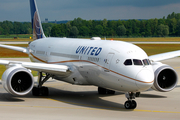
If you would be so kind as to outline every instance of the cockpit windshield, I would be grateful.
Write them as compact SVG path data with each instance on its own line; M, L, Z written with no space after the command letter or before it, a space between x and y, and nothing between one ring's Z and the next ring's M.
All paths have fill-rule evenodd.
M145 65L146 66L151 64L149 59L142 59L144 60L136 59L126 59L124 63L125 66L134 65L141 66Z
M124 65L132 65L132 60L131 59L127 59L124 63Z
M134 66L135 65L143 65L142 61L137 59L133 59Z

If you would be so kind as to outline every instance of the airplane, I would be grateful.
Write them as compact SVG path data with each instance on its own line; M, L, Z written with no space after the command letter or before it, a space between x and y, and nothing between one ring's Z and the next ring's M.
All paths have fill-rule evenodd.
M27 94L31 92L35 96L46 96L50 94L48 88L42 85L50 78L61 81L76 85L93 85L98 87L98 94L115 94L115 91L123 91L127 99L123 106L127 109L134 109L138 106L134 98L140 94L140 92L145 91L151 88L154 90L162 92L168 92L174 89L178 82L178 77L176 71L171 67L167 65L160 62L159 61L175 57L180 56L180 51L176 51L170 52L149 56L139 47L131 43L120 41L115 41L103 40L99 37L93 37L90 39L66 38L46 37L43 31L39 14L36 3L36 0L30 0L31 16L33 32L33 41L29 43L27 48L4 45L1 44L0 47L2 47L10 49L28 54L30 59L32 62L23 62L16 61L0 60L0 64L6 66L7 68L2 76L2 83L5 90L11 94L17 96L22 96ZM38 71L38 82L35 86L34 78L30 70Z

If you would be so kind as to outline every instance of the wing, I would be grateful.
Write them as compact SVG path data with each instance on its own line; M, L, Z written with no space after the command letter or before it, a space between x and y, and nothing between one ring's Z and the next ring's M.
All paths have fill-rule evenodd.
M0 60L0 64L2 65L9 66L21 65L21 66L26 68L29 69L36 71L43 72L51 74L55 74L63 77L66 76L68 76L71 72L69 67L64 65L51 64L41 63L25 62L14 61ZM21 52L28 54L29 54L29 52L28 48L18 47L14 46L4 45L0 44L0 48L1 47L5 48L10 49Z
M66 76L70 74L71 72L69 67L65 65L49 64L44 63L40 63L26 62L14 61L0 60L0 64L3 65L12 67L11 66L19 65L28 69L30 69L36 71L43 72L51 74L54 74L62 76Z
M180 56L180 50L176 51L174 51L160 54L149 56L149 59L154 62L160 61L163 60L169 59Z
M13 46L5 45L0 44L0 48L1 47L13 50L25 53L29 54L28 53L28 49L26 48Z

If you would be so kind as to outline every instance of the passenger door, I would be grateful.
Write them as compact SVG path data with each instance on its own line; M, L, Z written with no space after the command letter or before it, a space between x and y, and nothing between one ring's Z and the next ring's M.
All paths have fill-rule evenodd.
M111 63L111 62L114 55L114 53L108 53L108 54L105 60L104 59L105 62L104 67L108 69L109 71Z

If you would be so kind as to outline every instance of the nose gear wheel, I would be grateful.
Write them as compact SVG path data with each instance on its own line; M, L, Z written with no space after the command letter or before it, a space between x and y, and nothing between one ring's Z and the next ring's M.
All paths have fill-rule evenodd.
M134 99L135 99L135 94L133 92L129 92L125 94L125 95L128 100L124 103L124 107L127 109L135 109L137 106L137 104L135 100L131 100Z

